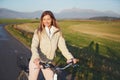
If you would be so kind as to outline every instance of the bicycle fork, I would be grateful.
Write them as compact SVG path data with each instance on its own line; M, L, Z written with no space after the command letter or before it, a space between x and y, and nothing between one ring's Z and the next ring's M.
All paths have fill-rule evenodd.
M55 72L54 76L54 80L57 80L57 74Z

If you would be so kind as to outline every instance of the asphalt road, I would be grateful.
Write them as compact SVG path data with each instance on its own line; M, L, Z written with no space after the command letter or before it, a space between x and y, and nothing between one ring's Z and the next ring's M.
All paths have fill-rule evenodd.
M6 30L5 32L4 25L0 25L0 80L16 80L17 77L20 71L20 70L17 66L17 56L20 54L24 54L28 56L29 58L31 54L31 53L29 49L27 48L16 39L10 35Z

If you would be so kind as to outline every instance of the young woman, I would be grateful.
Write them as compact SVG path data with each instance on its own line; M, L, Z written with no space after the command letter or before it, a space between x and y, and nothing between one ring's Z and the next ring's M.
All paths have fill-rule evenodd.
M43 57L47 59L46 60L47 61L51 62L55 56L55 52L57 48L58 47L62 53L63 55L67 60L67 62L70 62L72 59L74 64L75 63L78 61L73 56L68 50L66 46L65 41L63 37L60 29L52 12L50 11L44 11L41 16L40 21L40 25L38 29L36 30L35 30L32 41L31 48L32 55L31 58L29 65L29 80L37 80L40 69L42 70L40 71L42 71L45 78L45 80L53 80L53 75L54 75L53 71L48 68L46 69L42 69L39 64L40 61L43 62L45 61L43 58L42 60Z

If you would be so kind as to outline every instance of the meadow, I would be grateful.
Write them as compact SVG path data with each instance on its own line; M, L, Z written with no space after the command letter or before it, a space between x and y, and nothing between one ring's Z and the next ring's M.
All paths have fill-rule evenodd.
M65 38L68 49L72 52L75 57L80 59L79 65L81 65L78 68L74 69L68 69L69 72L73 74L72 75L71 77L76 80L119 80L120 78L120 51L119 53L120 49L120 21L104 21L86 20L58 20L58 23L63 33L64 38ZM34 21L30 22L28 21L29 23L16 24L12 25L8 25L7 30L12 33L10 34L16 35L21 37L23 37L18 39L21 41L22 41L30 47L32 37L34 30L38 28L39 24L38 21ZM61 55L59 49L57 52L58 57L55 58L55 61L56 65L61 65L65 64L65 60L63 56ZM25 38L25 40L22 39ZM69 75L70 77L70 74Z

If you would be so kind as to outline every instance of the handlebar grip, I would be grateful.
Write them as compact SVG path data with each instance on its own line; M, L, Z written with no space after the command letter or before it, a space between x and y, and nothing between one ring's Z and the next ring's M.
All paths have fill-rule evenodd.
M48 68L52 68L56 67L52 64L40 62L39 64L43 66L43 69Z
M45 63L40 62L39 64L42 65L43 69L45 69Z

